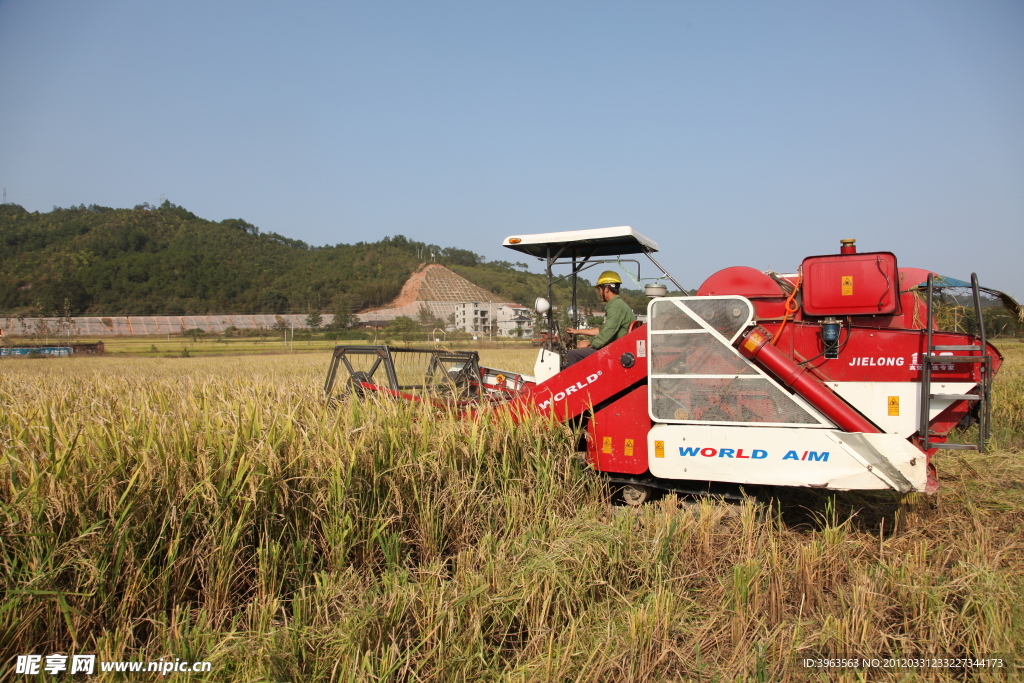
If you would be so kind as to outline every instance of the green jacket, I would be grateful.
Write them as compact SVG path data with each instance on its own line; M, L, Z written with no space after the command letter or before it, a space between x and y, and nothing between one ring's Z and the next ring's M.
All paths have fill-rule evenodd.
M597 350L626 335L629 330L629 325L635 320L635 316L626 302L620 296L616 296L605 304L606 316L606 322L601 326L599 334L594 337L590 345Z

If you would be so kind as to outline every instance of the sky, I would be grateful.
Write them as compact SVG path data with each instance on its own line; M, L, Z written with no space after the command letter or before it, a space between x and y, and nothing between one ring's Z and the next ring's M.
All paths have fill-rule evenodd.
M243 218L261 228L316 245L370 241L393 235L476 251L489 259L524 260L499 245L508 235L629 225L660 244L659 260L686 288L733 264L792 273L805 256L838 252L840 238L856 238L860 251L893 251L901 263L964 279L976 271L982 284L1024 298L1024 2L988 0L645 2L560 1L192 2L0 0L0 180L9 201L34 211L81 204L125 207L168 200L208 219Z

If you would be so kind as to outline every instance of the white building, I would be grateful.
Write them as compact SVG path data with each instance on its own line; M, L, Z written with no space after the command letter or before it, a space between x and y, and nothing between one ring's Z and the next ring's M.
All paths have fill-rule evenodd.
M455 329L471 333L490 336L531 337L533 332L533 315L527 307L515 304L484 302L466 302L457 304L455 308Z

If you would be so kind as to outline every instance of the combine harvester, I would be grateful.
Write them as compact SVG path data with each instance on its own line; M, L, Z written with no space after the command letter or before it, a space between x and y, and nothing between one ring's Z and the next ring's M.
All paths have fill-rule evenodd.
M975 274L969 283L943 278L926 270L899 267L891 252L857 252L854 240L843 240L839 253L805 258L796 274L778 274L741 266L726 268L708 278L694 296L668 297L663 279L684 290L654 258L657 244L628 227L507 237L503 245L546 262L548 297L537 301L538 312L547 314L548 331L532 377L479 366L477 353L376 346L336 346L324 388L329 397L343 375L344 390L453 404L468 418L485 403L518 417L539 413L583 428L588 462L621 490L626 503L640 504L659 491L732 497L758 486L935 493L939 485L931 458L938 448L984 450L990 434L990 387L1003 357L985 338L981 293L999 298L1019 316L1021 307L1007 295L979 287ZM564 352L551 303L553 285L568 278L572 286L571 311L576 311L577 276L591 267L613 262L635 277L650 298L646 323L635 322L628 334L564 370ZM967 288L973 300L977 335L940 331L934 322L937 295L948 288ZM947 442L954 429L979 423L977 441L969 444ZM641 279L639 255L645 256L660 272L656 278Z

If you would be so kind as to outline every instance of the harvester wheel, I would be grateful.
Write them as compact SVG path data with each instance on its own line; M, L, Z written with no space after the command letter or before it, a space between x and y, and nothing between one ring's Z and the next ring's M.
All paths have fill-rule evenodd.
M624 502L630 506L639 506L650 500L654 497L654 490L650 487L637 484L626 484L621 489L621 494Z
M355 394L360 399L365 397L366 389L361 384L362 382L373 383L370 377L366 372L360 371L352 373L348 381L351 392Z

